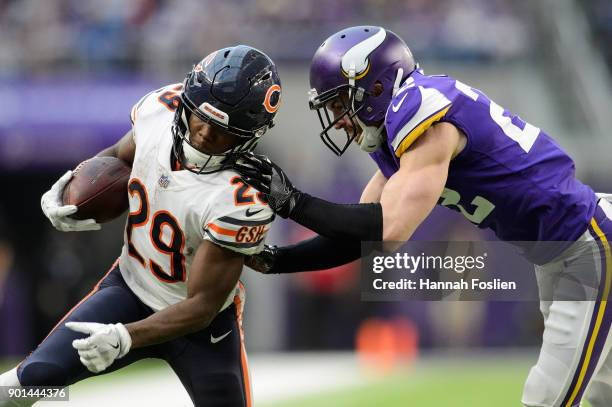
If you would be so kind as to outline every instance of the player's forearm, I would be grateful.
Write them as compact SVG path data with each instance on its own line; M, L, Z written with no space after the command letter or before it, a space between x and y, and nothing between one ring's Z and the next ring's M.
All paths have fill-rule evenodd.
M291 219L323 236L333 239L340 240L369 241L381 241L383 234L383 223L382 208L379 203L349 204L337 204L302 193L295 208L290 215Z
M188 298L180 302L170 306L158 312L143 320L125 325L132 339L132 349L162 343L206 328L211 323L221 306L214 306L205 302L201 297L197 296Z
M282 274L307 271L315 271L328 269L349 263L361 257L361 242L352 240L335 240L320 236L315 237L296 244L278 248L273 266L269 272L271 274Z

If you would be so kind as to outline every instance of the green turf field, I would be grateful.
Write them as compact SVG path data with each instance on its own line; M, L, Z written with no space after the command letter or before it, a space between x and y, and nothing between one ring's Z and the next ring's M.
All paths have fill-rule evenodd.
M429 366L421 364L409 372L399 373L383 379L375 379L368 385L326 393L265 405L265 407L372 407L405 407L409 406L428 407L511 407L521 406L520 400L523 384L532 362L530 358L518 358L514 360L487 358L482 360L444 362L443 360L436 360Z
M255 392L256 407L396 407L416 406L421 407L500 407L521 406L520 399L523 384L534 357L521 356L505 357L446 358L438 356L434 358L423 358L412 368L383 377L372 378L362 385L268 403L257 402L257 388ZM75 390L85 391L103 386L113 387L113 383L132 378L140 379L146 387L147 377L169 369L160 361L142 361L121 371L77 384ZM282 386L284 381L292 379L279 371L278 385ZM1 372L14 365L0 363Z

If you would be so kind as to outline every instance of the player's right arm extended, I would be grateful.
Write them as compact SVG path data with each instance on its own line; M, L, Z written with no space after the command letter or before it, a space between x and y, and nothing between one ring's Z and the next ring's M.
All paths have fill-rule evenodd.
M353 240L332 239L318 235L312 238L302 241L296 244L282 247L266 247L261 253L251 256L246 261L247 266L267 274L282 274L299 272L324 270L340 266L361 258L361 242ZM364 189L360 199L360 203L374 203L379 202L387 180L379 169L377 170Z
M206 328L213 320L236 285L244 264L244 255L222 247L204 239L194 257L189 273L187 298L158 312L143 320L125 325L131 337L132 344L131 349L161 343Z

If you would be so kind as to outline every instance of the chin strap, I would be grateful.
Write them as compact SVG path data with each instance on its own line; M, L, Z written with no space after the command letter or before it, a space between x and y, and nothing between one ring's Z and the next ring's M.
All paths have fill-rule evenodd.
M191 166L196 169L201 168L205 166L208 169L220 168L225 162L227 158L227 154L234 152L245 152L252 151L256 146L261 136L261 134L248 140L241 145L220 154L207 154L195 148L187 141L190 137L190 133L187 129L185 133L185 138L182 142L182 151L187 165Z
M359 125L362 129L362 134L360 142L359 140L360 149L368 153L371 153L379 149L383 142L383 138L382 133L384 129L384 122L380 127L370 126L366 126L356 115L355 118Z
M204 166L208 168L214 168L219 167L222 163L225 157L221 155L210 155L202 152L198 150L193 147L185 140L183 140L183 154L187 164L196 168L200 168Z
M354 116L363 131L361 139L359 143L361 149L367 153L371 153L379 149L383 142L384 121L379 127L373 126L367 126L360 120L358 116ZM404 72L403 68L399 68L396 75L392 92L392 97L395 96L400 87Z

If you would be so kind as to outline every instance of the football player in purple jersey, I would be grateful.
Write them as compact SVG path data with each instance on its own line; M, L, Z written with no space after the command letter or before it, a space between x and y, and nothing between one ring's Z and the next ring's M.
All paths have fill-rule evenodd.
M342 155L354 141L377 163L378 169L364 189L359 204L336 204L303 193L294 187L282 169L265 157L252 155L238 169L245 181L266 194L271 208L281 216L291 219L319 233L315 238L287 247L270 247L250 259L250 266L264 273L286 273L330 268L359 258L361 241L405 242L437 204L459 212L478 227L492 229L502 241L522 242L524 255L535 264L540 292L554 292L553 279L569 271L577 261L595 271L600 282L597 294L589 301L565 301L542 299L540 307L546 323L540 354L525 383L522 400L525 406L578 406L585 397L595 407L612 405L612 359L608 337L612 320L612 307L607 307L612 269L612 261L609 241L612 237L612 204L575 178L573 161L549 135L490 100L483 92L446 75L429 76L420 70L406 44L394 33L377 26L361 26L344 29L325 40L313 56L310 72L310 108L316 111L323 127L320 138L337 155ZM334 135L335 129L343 134L340 143ZM560 242L553 246L541 242Z

